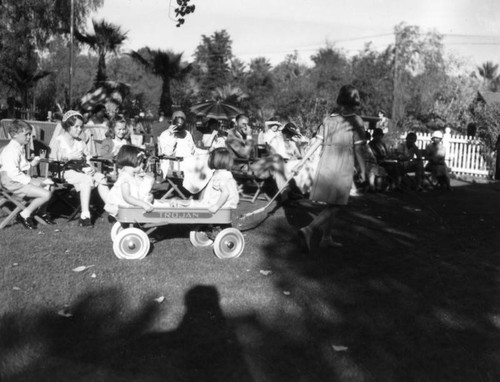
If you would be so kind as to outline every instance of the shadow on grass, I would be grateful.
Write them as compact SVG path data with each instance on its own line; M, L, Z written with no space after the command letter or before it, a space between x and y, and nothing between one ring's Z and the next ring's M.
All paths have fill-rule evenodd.
M319 369L330 370L333 381L500 381L500 351L499 256L500 245L488 228L481 228L480 222L491 217L490 225L499 224L500 203L489 200L491 190L476 186L451 193L366 196L355 200L339 216L334 229L334 235L344 243L344 247L327 252L316 248L308 255L298 249L284 252L279 243L291 238L290 225L276 224L272 235L277 239L266 248L267 262L274 273L276 288L290 292L288 307L283 306L283 320L288 327L280 327L281 332L302 332L304 348L309 347L316 356ZM299 203L285 210L285 219L296 228L307 224L315 209ZM287 313L293 305L293 314Z
M146 381L168 380L181 381L250 381L251 379L235 335L221 312L218 293L216 287L199 285L192 288L185 295L185 314L181 323L175 330L168 332L156 332L153 325L163 313L161 305L152 299L137 309L129 309L125 297L117 290L107 290L99 292L91 292L81 297L69 310L71 317L64 317L49 311L6 314L0 320L0 376L2 381L88 381L92 380L121 381L129 380Z

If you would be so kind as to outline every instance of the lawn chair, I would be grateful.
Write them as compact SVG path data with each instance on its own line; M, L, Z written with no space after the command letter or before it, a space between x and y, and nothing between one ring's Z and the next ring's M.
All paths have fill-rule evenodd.
M269 200L269 197L264 192L264 187L266 179L261 179L255 175L251 167L255 160L251 159L235 158L233 168L231 171L240 189L240 201L246 201L254 204L256 200L260 198L264 200Z
M30 199L19 197L6 190L0 185L0 207L7 216L0 221L0 229L3 229L16 219L17 215L25 209ZM39 217L35 215L34 218L40 223L44 225L48 225L45 221Z

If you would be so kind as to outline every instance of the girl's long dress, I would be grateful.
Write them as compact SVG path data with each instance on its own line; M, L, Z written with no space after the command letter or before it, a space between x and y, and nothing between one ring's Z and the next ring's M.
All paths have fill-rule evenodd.
M364 133L362 126L357 120L359 117L352 115L347 116L333 115L324 120L323 124L318 131L317 136L323 138L323 144L317 169L314 179L310 195L310 199L315 201L338 205L345 205L347 204L355 170L354 147L354 142L363 141Z

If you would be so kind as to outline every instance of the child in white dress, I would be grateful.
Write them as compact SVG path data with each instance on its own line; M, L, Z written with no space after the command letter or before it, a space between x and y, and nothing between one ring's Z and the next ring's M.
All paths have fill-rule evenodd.
M148 213L153 210L151 189L155 179L144 174L144 163L145 155L143 150L135 146L129 145L125 145L120 148L116 157L116 163L118 170L118 177L108 195L105 206L105 210L112 216L116 216L119 207L141 207Z
M237 184L230 170L233 164L233 157L230 151L226 148L215 148L209 155L208 164L209 168L214 170L212 177L203 191L200 200L190 200L186 201L180 200L175 200L170 203L172 207L180 206L191 207L207 208L209 212L216 213L220 208L231 209L236 209L239 201L239 194Z

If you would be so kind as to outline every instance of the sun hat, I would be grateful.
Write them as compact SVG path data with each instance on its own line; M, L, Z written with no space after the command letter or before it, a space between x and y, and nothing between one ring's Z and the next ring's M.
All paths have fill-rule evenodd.
M269 120L271 121L265 121L265 126L269 128L276 125L280 128L282 127L282 125L279 121L273 120Z
M63 115L62 122L65 122L70 118L74 116L77 116L83 119L83 117L81 113L77 111L73 110L69 110Z
M437 130L432 133L431 138L436 138L443 139L443 133L441 131Z

